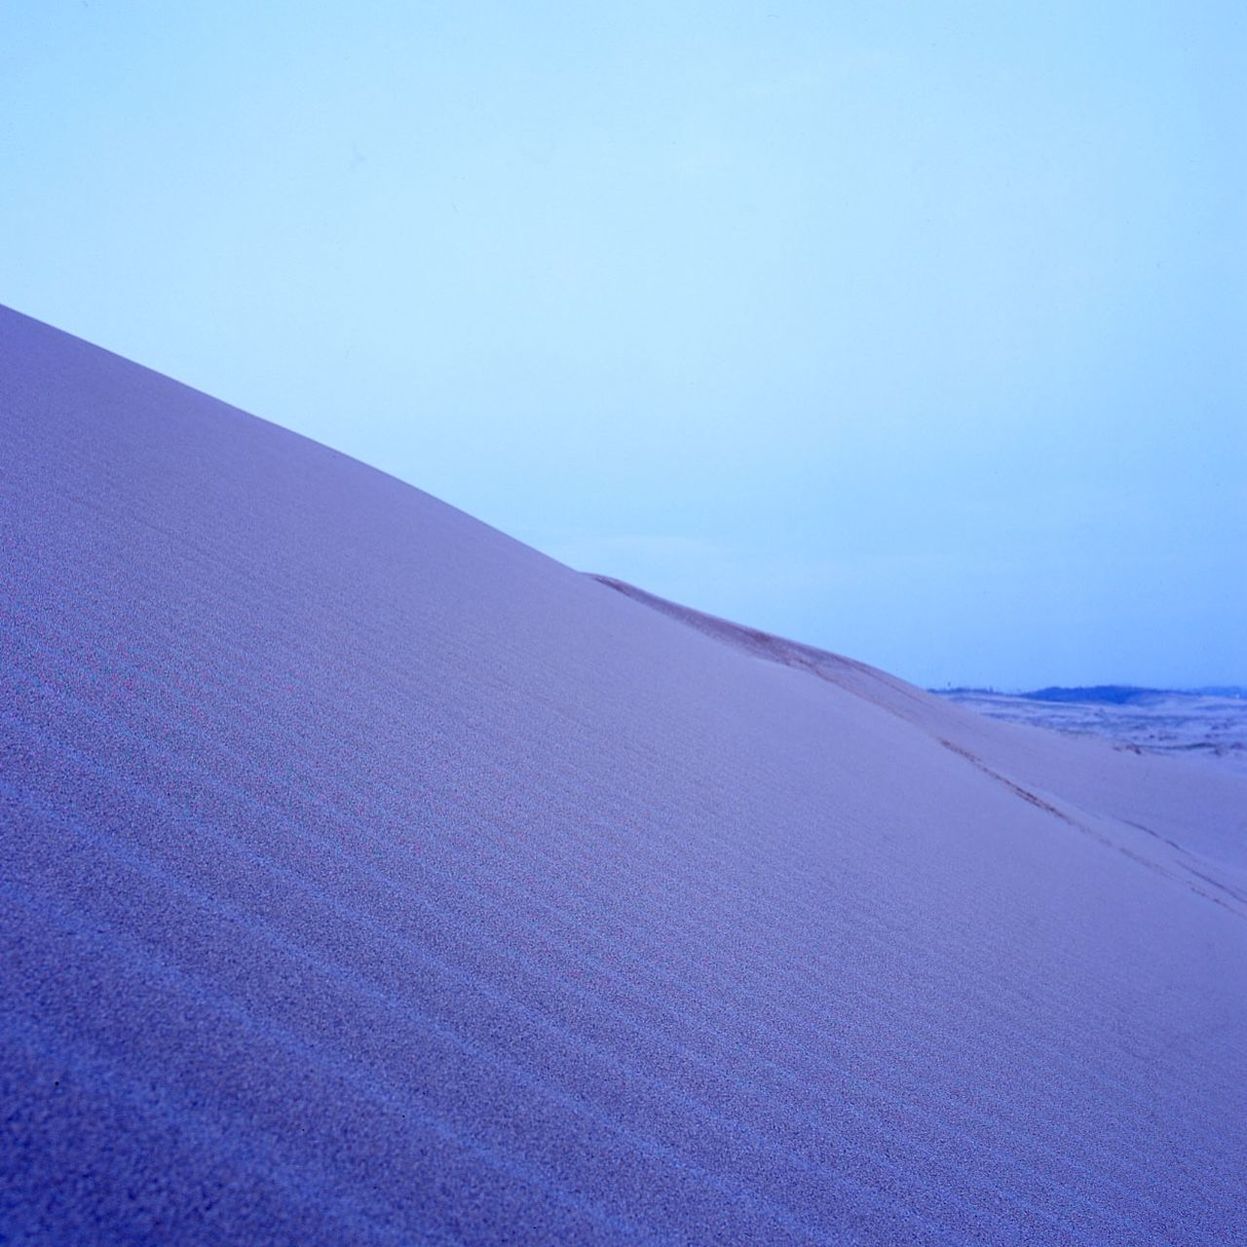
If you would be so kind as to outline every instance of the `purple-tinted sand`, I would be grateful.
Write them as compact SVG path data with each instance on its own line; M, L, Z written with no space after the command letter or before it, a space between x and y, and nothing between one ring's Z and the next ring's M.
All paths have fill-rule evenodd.
M405 484L20 315L0 311L0 1242L48 1244L963 1244L1216 1245L1247 1243L1247 775L1198 760L1143 756L979 717L861 664L729 624L570 570Z

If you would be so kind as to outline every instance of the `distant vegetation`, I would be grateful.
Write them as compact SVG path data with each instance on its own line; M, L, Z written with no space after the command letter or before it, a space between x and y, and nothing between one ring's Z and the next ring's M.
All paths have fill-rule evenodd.
M944 695L968 695L1011 696L1034 701L1060 703L1089 703L1126 705L1167 697L1207 697L1211 696L1247 699L1247 686L1209 686L1186 690L1162 689L1116 685L1067 687L1055 686L1027 692L1006 693L991 687L950 687L931 691Z
M1024 699L1049 702L1091 702L1105 704L1123 705L1175 694L1176 690L1165 690L1115 685L1103 685L1086 687L1048 687L1040 690L1018 694Z

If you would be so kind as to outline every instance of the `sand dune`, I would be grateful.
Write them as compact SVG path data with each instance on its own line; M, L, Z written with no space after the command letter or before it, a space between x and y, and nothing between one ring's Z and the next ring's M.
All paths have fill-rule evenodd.
M1070 734L1097 737L1136 752L1197 756L1218 760L1219 764L1247 772L1247 697L1237 690L1179 691L1141 690L1122 697L1119 689L1111 689L1113 700L1096 697L1096 690L1055 690L1056 696L1045 696L1044 691L1019 695L972 689L941 690L938 695L994 718L1038 726Z
M979 717L859 663L730 624L570 570L405 484L15 313L0 311L0 919L1 1241L19 1243L841 1243L1228 1244L1243 1241L1247 1119L1247 775L1206 762L1135 754Z

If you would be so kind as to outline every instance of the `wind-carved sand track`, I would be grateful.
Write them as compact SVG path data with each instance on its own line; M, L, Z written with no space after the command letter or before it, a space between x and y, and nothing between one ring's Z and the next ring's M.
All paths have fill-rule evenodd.
M666 600L615 578L592 573L592 579L694 629L760 659L800 671L869 700L884 711L924 727L939 704L931 695L863 663L739 624ZM1247 897L1232 886L1191 865L1189 860L1160 861L1092 825L1094 816L1082 810L1072 814L1050 799L990 766L972 750L947 737L933 733L933 739L1024 802L1142 866L1174 880L1240 918L1247 918ZM1128 818L1108 815L1113 823L1130 827L1164 843L1187 859L1194 856L1180 843ZM1191 875L1224 895L1214 895L1185 876ZM872 684L887 690L889 696L872 695ZM911 706L928 712L922 716L909 713ZM1135 756L1144 757L1142 751L1130 750Z

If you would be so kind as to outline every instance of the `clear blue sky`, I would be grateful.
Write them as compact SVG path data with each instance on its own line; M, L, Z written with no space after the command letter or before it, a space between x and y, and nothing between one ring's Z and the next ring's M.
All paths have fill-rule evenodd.
M510 3L198 3L12 0L0 7L0 300L382 467L576 566L614 574L676 599L863 658L922 683L1247 682L1247 7L1239 3Z

